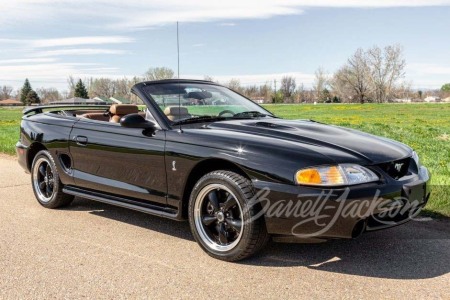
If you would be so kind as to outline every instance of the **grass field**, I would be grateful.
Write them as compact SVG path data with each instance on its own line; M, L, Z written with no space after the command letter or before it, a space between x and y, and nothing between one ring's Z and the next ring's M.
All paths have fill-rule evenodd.
M433 194L427 207L427 211L434 213L450 216L450 104L371 104L357 105L331 104L309 105L265 105L267 109L278 116L288 119L311 119L326 123L354 128L370 133L398 140L410 146L416 150L423 164L428 167L432 175ZM0 153L14 154L14 146L18 138L21 113L19 109L0 108Z

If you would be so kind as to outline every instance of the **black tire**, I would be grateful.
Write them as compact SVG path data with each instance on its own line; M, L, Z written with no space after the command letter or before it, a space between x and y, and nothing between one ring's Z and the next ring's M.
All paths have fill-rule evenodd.
M74 200L74 196L62 193L63 185L60 180L59 175L54 160L48 151L42 150L36 154L33 160L31 170L31 181L34 194L38 202L43 206L47 208L53 209L69 205Z
M195 239L202 249L212 257L226 261L238 261L250 257L265 246L269 239L264 220L264 216L254 217L259 215L260 211L258 205L251 205L251 200L254 196L254 190L250 180L240 175L230 171L219 170L207 174L198 181L192 190L189 202L189 220L192 233ZM231 208L227 208L230 202L235 203Z

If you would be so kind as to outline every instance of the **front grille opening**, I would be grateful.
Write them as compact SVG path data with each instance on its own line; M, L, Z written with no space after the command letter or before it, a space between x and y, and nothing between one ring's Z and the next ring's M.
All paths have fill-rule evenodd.
M411 158L409 157L406 158L386 163L380 164L378 166L391 177L397 180L403 177L408 174L409 166L410 168Z

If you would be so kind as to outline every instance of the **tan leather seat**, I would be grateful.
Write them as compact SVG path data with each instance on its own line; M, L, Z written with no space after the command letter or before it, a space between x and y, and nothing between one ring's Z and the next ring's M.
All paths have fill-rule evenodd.
M122 117L129 114L137 113L140 111L139 110L137 105L127 104L114 104L110 107L109 111L111 115L109 122L119 123L121 118Z
M164 111L165 115L167 116L169 120L173 121L177 120L191 117L186 107L174 106L168 106L170 107L166 107Z

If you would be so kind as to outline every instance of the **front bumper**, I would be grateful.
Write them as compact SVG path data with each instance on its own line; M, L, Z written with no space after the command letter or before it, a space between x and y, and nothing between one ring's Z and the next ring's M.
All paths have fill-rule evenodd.
M420 167L418 174L412 174L400 180L388 178L376 183L371 183L341 188L327 189L259 181L253 181L257 196L255 197L262 208L268 232L273 235L301 238L352 238L359 236L362 232L383 229L404 223L412 219L427 203L430 193L428 182L430 178L428 171L425 167Z

